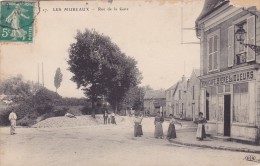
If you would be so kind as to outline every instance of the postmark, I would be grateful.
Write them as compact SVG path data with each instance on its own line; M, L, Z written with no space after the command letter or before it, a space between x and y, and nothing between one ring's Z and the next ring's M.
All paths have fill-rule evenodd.
M33 41L34 21L34 2L14 1L2 1L0 4L0 42L6 41L9 42L31 42Z

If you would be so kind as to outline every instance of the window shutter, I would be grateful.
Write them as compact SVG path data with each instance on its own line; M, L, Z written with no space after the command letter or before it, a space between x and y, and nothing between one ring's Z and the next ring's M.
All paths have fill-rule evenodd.
M234 53L235 55L234 48L234 25L233 25L229 27L228 30L228 67L232 67L234 64Z
M212 69L212 54L209 54L209 63L208 61L209 65L209 71L213 70Z
M247 21L247 44L250 44L255 45L255 30L256 30L255 26L256 28L255 23L255 16L252 16L248 18ZM255 51L248 47L247 48L247 62L254 61L255 59Z

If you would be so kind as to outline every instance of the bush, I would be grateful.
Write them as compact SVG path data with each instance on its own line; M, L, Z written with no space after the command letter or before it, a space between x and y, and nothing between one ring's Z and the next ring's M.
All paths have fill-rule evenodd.
M85 106L83 107L82 107L80 111L83 113L81 114L87 115L91 115L92 111L92 108L88 107L90 106Z
M47 114L48 113L52 112L54 107L52 105L48 104L40 104L42 105L38 105L35 109L35 110L38 114L39 115Z
M54 115L57 116L63 116L68 112L69 108L67 107L64 107L60 108L56 110L54 110Z
M9 114L11 113L11 109L10 108L5 110L4 110L0 112L0 124L1 126L5 126L10 125L10 122L8 118L9 118Z
M36 119L31 119L26 116L26 117L23 118L17 121L17 125L20 126L28 126L29 127L35 124L36 123Z

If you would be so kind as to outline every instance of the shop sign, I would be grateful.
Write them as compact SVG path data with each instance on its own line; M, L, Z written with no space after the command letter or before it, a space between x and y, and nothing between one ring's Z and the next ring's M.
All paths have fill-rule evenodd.
M205 79L201 80L201 83L202 87L212 86L219 85L227 84L236 83L243 81L247 81L254 80L255 78L255 74L254 70L249 70L251 71L244 71L228 74L223 75L208 79Z

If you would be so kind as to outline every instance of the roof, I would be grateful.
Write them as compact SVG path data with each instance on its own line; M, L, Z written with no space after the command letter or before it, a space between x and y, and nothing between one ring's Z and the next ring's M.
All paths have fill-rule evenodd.
M166 91L171 90L175 90L178 85L179 82L177 82L177 83L171 86L171 87L166 90Z
M230 0L205 0L203 8L201 13L198 17L195 22L196 32L197 36L199 36L198 31L198 21L199 21L205 17L209 14L211 13L223 5L230 2L228 1Z
M165 91L163 90L149 90L151 91L147 91L145 94L144 99L151 99L162 98L166 98Z

